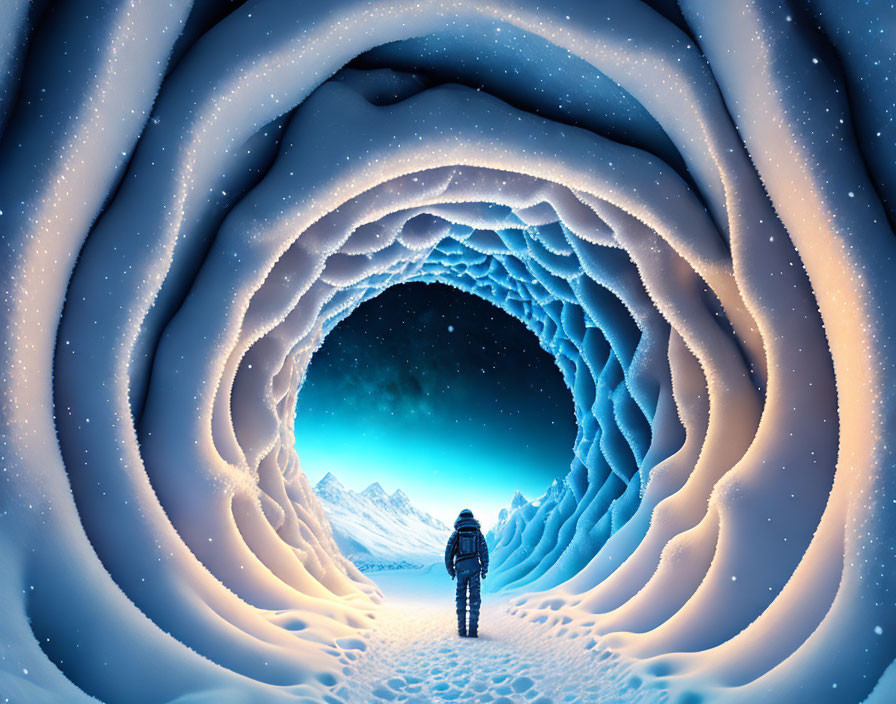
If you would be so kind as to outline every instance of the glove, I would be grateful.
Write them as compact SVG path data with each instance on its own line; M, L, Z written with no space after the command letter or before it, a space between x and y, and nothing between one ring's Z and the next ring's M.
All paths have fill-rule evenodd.
M451 577L452 580L454 580L456 576L456 572L452 570L453 571L449 571L449 573Z
M487 571L485 570L481 570L480 575L481 573L481 578L484 579L486 578Z

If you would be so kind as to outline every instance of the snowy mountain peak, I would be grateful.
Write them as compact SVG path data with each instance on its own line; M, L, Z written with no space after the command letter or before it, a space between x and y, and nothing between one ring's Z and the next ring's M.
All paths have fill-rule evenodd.
M320 497L325 498L330 501L340 502L347 492L345 488L333 474L328 472L314 487L314 492Z
M390 498L389 496L378 482L374 482L361 492L361 495L373 501L377 502L388 503Z
M511 501L511 508L514 509L526 504L528 501L522 493L518 489L514 495Z
M344 491L344 487L338 479L332 472L328 472L316 485L315 489L328 488L333 487Z
M555 479L546 492L545 497L542 498L558 499L563 492L566 485L564 480L559 479Z

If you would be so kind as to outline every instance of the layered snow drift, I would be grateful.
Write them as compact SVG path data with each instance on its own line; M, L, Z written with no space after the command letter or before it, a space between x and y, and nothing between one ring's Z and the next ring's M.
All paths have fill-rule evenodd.
M34 3L15 0L5 8L0 85L0 228L4 245L0 507L0 692L14 701L106 702L317 701L339 676L334 646L353 647L379 597L376 589L338 550L293 449L294 406L309 359L330 329L364 300L405 281L445 282L482 297L522 320L555 357L574 398L579 430L566 480L504 527L489 588L543 593L522 600L521 611L564 607L588 614L604 644L636 663L650 685L733 702L860 701L870 693L896 655L894 414L896 151L893 10L876 3L683 0L679 3L465 0L281 2L141 1Z
M337 546L360 570L373 572L387 569L420 568L442 559L451 530L441 522L413 506L407 495L399 489L389 496L377 481L359 493L344 487L332 473L327 473L314 487L314 492L326 514Z

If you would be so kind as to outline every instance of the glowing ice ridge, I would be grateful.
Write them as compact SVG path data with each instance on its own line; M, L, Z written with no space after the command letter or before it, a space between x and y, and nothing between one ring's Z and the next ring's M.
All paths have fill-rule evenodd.
M538 592L517 600L521 615L560 608L593 615L594 633L658 687L735 702L856 701L893 692L896 649L894 429L896 149L894 55L879 27L893 11L827 0L786 8L767 2L556 3L423 0L411 2L247 2L229 14L214 2L78 1L39 6L13 0L0 41L0 228L4 246L0 508L0 692L25 701L316 701L340 675L332 644L351 644L375 608L379 592L339 552L292 448L296 397L311 356L329 330L364 300L407 280L449 283L492 302L524 322L555 357L573 395L579 427L569 474L540 504L512 515L493 548L490 588Z

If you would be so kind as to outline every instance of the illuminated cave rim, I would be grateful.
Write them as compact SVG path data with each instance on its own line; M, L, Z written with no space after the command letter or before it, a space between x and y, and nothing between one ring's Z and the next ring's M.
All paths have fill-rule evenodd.
M557 356L575 398L580 432L567 485L539 521L513 526L498 545L503 566L492 586L551 591L521 600L523 613L557 602L594 615L596 636L664 685L724 694L731 701L830 694L813 673L836 673L844 696L865 697L893 657L889 581L876 573L886 561L887 429L892 427L892 401L882 393L893 352L875 336L893 330L889 279L894 247L881 194L886 173L845 133L836 144L785 116L847 110L836 75L795 93L815 47L776 25L774 8L681 7L694 41L644 4L565 14L565 4L537 13L523 4L416 3L402 8L401 25L377 3L364 10L293 8L295 23L279 22L273 3L260 2L218 25L168 79L160 72L171 43L150 46L161 59L93 76L96 97L113 87L139 108L130 119L95 109L56 165L29 166L36 179L4 187L15 203L10 270L20 296L9 306L8 397L37 400L26 410L9 403L12 466L9 494L54 510L22 522L60 545L13 560L10 594L66 571L84 578L65 599L87 606L68 615L46 589L31 595L15 622L45 644L25 643L20 657L61 691L73 692L52 664L86 692L117 697L95 662L79 661L68 633L79 632L124 672L145 679L145 669L118 654L145 642L147 668L182 667L150 690L158 698L200 689L309 694L334 676L327 645L368 626L379 593L337 553L288 440L302 371L326 329L372 292L399 280L446 281L515 311ZM518 111L480 91L448 86L428 88L401 73L352 71L304 96L359 50L457 23L498 20L539 35L592 63L631 94L669 136L688 170L688 181L653 154ZM186 10L113 7L100 27L135 57L130 30L138 21L160 30ZM13 113L4 153L10 170L22 165L11 144L35 145L24 108ZM81 141L95 139L100 156L134 153L121 188L104 204L116 176ZM234 205L231 197L256 183L254 150L277 149L267 130L287 135L269 171ZM202 58L230 41L235 51L208 81ZM398 103L374 106L370 97L391 82L402 87ZM748 32L731 34L738 18L767 37L751 46ZM349 46L331 40L341 31L364 24ZM90 619L116 615L116 626L99 632ZM58 177L76 164L82 177L73 184ZM294 663L297 639L307 648L302 669ZM165 80L144 132L140 121ZM756 77L782 90L756 93ZM209 301L225 307L224 317L209 315ZM278 115L302 102L288 124ZM314 29L289 43L304 21ZM428 253L418 267L401 259ZM526 252L523 268L508 252ZM304 60L307 71L284 80Z

